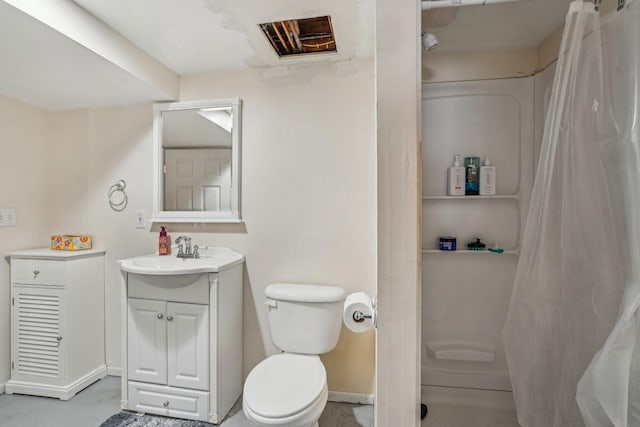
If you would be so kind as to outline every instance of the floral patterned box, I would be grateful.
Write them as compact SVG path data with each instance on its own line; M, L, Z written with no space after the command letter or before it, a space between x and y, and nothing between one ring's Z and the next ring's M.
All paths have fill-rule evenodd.
M92 247L92 237L88 235L52 235L51 238L51 249L56 250L66 250L71 251L91 249Z

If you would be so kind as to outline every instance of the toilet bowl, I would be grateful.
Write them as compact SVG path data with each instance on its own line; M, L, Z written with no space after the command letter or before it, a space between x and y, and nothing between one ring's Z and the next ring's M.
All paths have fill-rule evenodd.
M243 399L243 409L247 418L260 425L287 427L309 427L315 425L326 405L328 396L328 389L325 369L318 356L282 353L268 358L264 360L252 370L245 383Z
M275 284L267 287L265 291L272 342L284 352L269 357L258 364L250 373L244 385L243 400L243 411L248 420L258 425L288 427L316 427L328 400L328 388L326 371L318 355L331 351L337 344L342 323L342 307L345 296L344 290L338 287L300 284Z

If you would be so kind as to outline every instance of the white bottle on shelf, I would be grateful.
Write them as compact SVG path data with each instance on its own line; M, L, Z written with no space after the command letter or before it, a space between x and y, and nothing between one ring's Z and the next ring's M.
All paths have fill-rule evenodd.
M492 165L487 157L484 162L480 169L480 188L479 192L481 196L487 196L496 194L496 168Z
M448 183L447 194L451 196L465 196L465 169L460 163L460 155L456 154L454 157L454 161L453 166L449 168L448 173Z

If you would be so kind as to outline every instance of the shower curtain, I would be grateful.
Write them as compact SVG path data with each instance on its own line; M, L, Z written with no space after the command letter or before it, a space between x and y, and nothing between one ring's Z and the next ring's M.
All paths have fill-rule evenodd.
M567 18L546 121L542 147L511 300L503 335L519 421L523 427L623 427L640 426L640 80L640 1L629 2L623 11L600 18L591 2L572 2Z

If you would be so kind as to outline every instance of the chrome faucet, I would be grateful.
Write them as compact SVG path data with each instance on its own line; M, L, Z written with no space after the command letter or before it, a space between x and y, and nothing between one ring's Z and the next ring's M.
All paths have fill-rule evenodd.
M179 258L200 258L198 250L199 249L198 245L194 245L192 253L191 238L186 236L180 236L174 241L178 246L178 252L176 256ZM182 241L184 241L184 245L183 247Z

